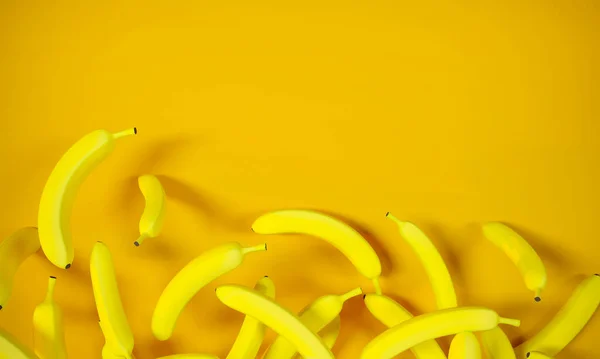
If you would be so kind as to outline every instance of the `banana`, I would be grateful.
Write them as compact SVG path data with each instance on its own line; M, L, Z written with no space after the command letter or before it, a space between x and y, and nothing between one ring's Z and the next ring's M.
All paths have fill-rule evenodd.
M139 246L146 238L153 238L159 235L163 226L166 205L165 190L156 176L147 174L139 177L138 182L139 187L145 199L145 207L139 223L139 228L140 236L134 243L135 246Z
M535 352L528 352L526 356L529 359L553 359L553 358L542 353L533 351Z
M67 269L72 265L74 254L70 224L70 218L74 201L79 188L85 179L93 170L99 164L113 151L116 139L137 133L136 127L113 134L104 130L97 130L83 137L70 148L60 159L51 173L43 190L39 206L38 219L39 236L42 249L47 258L56 266Z
M450 274L441 256L431 241L417 226L410 222L401 221L389 212L385 216L397 224L402 237L408 242L423 264L432 286L436 301L437 309L442 309L457 307L457 300L456 295Z
M363 293L361 288L356 288L342 295L326 295L319 298L307 306L300 312L298 316L301 322L310 330L314 333L317 333L334 320L340 313L344 304L347 300ZM289 342L285 337L280 335L272 344L262 359L292 359L296 353L296 349L294 345Z
M132 353L127 353L127 350L122 347L117 340L109 330L105 331L101 322L99 321L99 325L101 329L102 333L105 338L105 344L102 349L102 359L135 359ZM116 347L120 349L116 351L123 354L115 354L112 349Z
M160 359L219 359L218 357L213 355L207 354L174 354L176 355L171 355L163 357L157 358Z
M496 328L490 330L481 332L480 336L482 345L487 358L492 359L515 359L516 357L512 346L508 338L502 329L498 327L494 327Z
M449 351L448 359L481 359L481 351L479 343L475 335L471 332L463 332L456 334L451 343Z
M108 248L103 242L97 242L93 247L90 260L90 271L94 296L102 330L113 354L120 356L128 357L131 355L134 345L134 338L123 308L120 297L112 257Z
M288 340L304 358L317 359L334 359L333 355L319 336L313 332L302 323L298 317L269 298L257 292L245 287L237 285L224 285L216 288L216 294L219 300L229 307L237 311L255 318L263 323Z
M239 243L231 242L219 246L203 253L194 259L178 272L163 291L158 301L153 314L151 327L153 333L156 338L163 341L170 338L181 312L187 304L198 291L218 277L238 267L242 262L246 254L259 251L264 251L268 248L265 243L252 247L242 247Z
M372 281L376 292L381 294L379 279L381 272L381 263L375 251L359 232L343 222L325 214L308 210L282 210L265 214L256 219L252 226L252 230L259 234L275 234L298 233L315 236L323 239L341 251L353 264L361 274Z
M414 317L414 316L398 303L392 299L384 295L374 294L366 294L363 298L367 308L373 316L386 326L391 328ZM446 359L446 356L436 341L432 339L416 345L410 349L417 359Z
M20 343L8 333L0 329L0 359L38 359L38 357L28 348Z
M257 355L264 338L266 330L264 324L249 316L246 316L236 339L226 358L229 359L254 359ZM269 277L265 276L256 283L254 290L272 299L275 297L275 287L273 282Z
M535 293L535 302L541 301L540 295L546 285L547 278L546 271L543 263L538 255L528 242L513 230L504 224L497 222L489 222L482 225L484 236L502 250L515 264L523 277L526 287Z
M411 318L383 332L366 345L360 359L390 359L408 349L425 341L440 337L467 331L471 332L491 329L499 324L506 324L516 326L520 325L520 320L499 317L497 313L489 309L477 307L460 307L440 310Z
M580 283L566 303L544 328L534 336L515 348L517 358L521 359L526 357L526 352L535 351L543 353L549 356L555 356L578 335L594 314L600 303L600 276L596 274L587 278Z
M37 227L26 227L18 230L5 239L0 244L0 310L6 305L12 293L12 289L14 284L14 277L19 267L23 261L40 249L40 244Z
M340 332L341 328L341 320L339 315L334 318L335 319L331 322L320 331L319 334L327 347L327 348L332 349L336 342Z
M54 291L56 283L56 277L51 276L48 282L48 286L46 296L43 302L36 306L33 317L34 333L34 350L40 359L63 359L67 358L64 331L62 311L54 299Z

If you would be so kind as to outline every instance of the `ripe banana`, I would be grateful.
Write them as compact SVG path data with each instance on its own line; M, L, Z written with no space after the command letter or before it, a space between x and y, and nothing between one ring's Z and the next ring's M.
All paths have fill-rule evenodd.
M334 359L333 355L319 336L313 332L302 323L298 317L269 298L257 292L245 287L237 285L225 285L216 288L216 294L220 301L229 307L244 314L252 316L272 329L278 334L286 338L304 358L317 359Z
M38 357L28 348L20 343L8 333L0 329L0 359L38 359Z
M363 293L361 288L356 288L342 295L326 295L319 298L307 306L300 312L298 316L301 322L310 330L314 333L317 333L334 320L340 313L345 302L349 299ZM292 359L296 353L296 349L294 345L288 341L285 337L280 335L275 340L266 353L263 359Z
M265 336L266 329L263 323L249 316L246 316L236 339L226 358L229 359L255 359ZM269 277L265 276L256 283L254 290L272 299L275 297L275 287L273 282Z
M600 276L595 274L582 281L575 290L567 302L543 329L531 338L515 348L517 358L522 359L526 357L526 353L532 351L537 351L545 354L549 356L555 356L577 336L594 314L600 303Z
M457 299L451 277L445 264L441 256L431 241L417 226L412 223L400 220L388 212L385 216L397 224L402 237L408 242L423 264L432 286L436 301L437 309L442 309L457 307Z
M499 317L497 313L489 309L477 307L460 307L436 311L411 318L391 328L374 338L363 350L361 359L390 359L408 349L425 341L440 337L467 331L481 331L491 329L499 324L506 324L516 326L520 325L520 320Z
M108 330L105 331L101 322L99 321L99 325L101 329L102 333L105 338L105 344L102 349L102 359L135 359L132 353L127 353L127 350L119 344L119 343L112 333ZM116 347L120 349L116 351L123 354L115 354L112 349Z
M341 326L341 320L339 315L334 320L321 330L318 334L322 339L327 348L332 349L336 342L340 332ZM293 357L296 359L302 358L298 353Z
M60 159L51 173L43 190L39 206L38 219L39 236L42 249L47 258L56 266L67 269L72 265L74 254L70 224L70 218L73 205L78 189L85 179L93 170L99 164L113 151L116 139L137 133L136 127L113 134L104 130L97 130L83 137L70 148Z
M364 296L364 301L368 309L372 315L386 326L391 328L414 317L414 316L398 303L392 299L384 295L374 294L368 294ZM416 345L410 349L417 359L446 359L446 356L436 341L432 339Z
M485 237L502 250L515 264L523 277L526 287L535 293L535 302L541 301L540 294L545 287L547 279L546 270L543 263L538 255L528 242L513 230L504 224L497 222L484 223L482 227Z
M108 248L103 242L98 242L93 246L90 262L90 271L94 296L102 330L113 354L126 357L131 355L134 345L134 339L121 302L112 257Z
M157 358L160 359L219 359L218 357L213 355L207 354L174 354L176 355L171 355L163 357Z
M553 359L553 358L542 353L538 352L530 352L525 356L529 359Z
M500 327L496 327L490 330L481 332L480 336L483 349L487 358L492 359L515 359L516 357L512 346L508 338L504 332Z
M379 279L381 272L381 263L375 251L359 232L343 222L325 214L308 210L282 210L265 214L256 219L251 227L253 231L260 234L275 234L298 233L315 236L324 239L343 253L353 264L362 275L372 280L376 292L381 294Z
M154 336L158 339L163 341L170 338L180 313L196 293L206 285L222 275L238 267L242 262L246 254L258 251L265 251L267 247L265 243L252 247L242 247L239 243L231 242L219 246L201 254L190 262L176 274L161 294L154 311L151 325Z
M475 335L471 332L463 332L456 334L451 343L449 351L448 359L481 359L481 351L479 343Z
M40 244L37 227L26 227L18 230L5 239L0 244L0 310L6 305L11 295L14 282L14 277L19 267L24 260L36 252L40 249Z
M153 238L159 235L162 229L164 220L166 201L165 192L163 187L156 176L147 174L139 177L138 182L139 187L145 199L145 207L139 223L139 228L140 236L134 243L135 247L141 245L144 240L148 238Z
M34 350L40 359L63 359L67 358L64 331L62 311L54 299L54 291L56 283L56 277L51 276L48 282L48 286L46 296L43 302L36 306L33 317L34 333Z

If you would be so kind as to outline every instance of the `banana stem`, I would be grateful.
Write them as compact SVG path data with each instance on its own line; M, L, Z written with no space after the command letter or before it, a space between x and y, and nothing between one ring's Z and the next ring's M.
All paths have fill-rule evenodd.
M52 301L53 299L54 292L56 281L56 277L52 276L50 276L48 282L48 286L45 301Z
M148 234L144 233L140 235L140 236L134 243L135 246L140 246L143 242L143 241L149 237Z
M387 212L386 215L386 217L397 223L399 225L401 225L405 222L400 220L389 212Z
M265 243L262 244L250 247L245 247L241 249L242 254L244 254L244 255L252 252L261 251L266 251L267 249L267 244Z
M119 138L131 135L133 135L137 134L137 128L134 127L123 131L118 132L113 134L113 138L115 139L119 139Z
M382 293L382 291L381 286L379 281L379 277L375 278L373 278L372 281L375 289L375 293L381 295Z
M541 295L541 288L540 290L539 288L535 290L535 295L534 299L536 302L540 302L541 300L540 293Z
M521 322L517 319L505 318L500 317L499 319L499 323L502 324L510 325L515 327L519 327Z
M354 297L364 293L363 292L362 288L359 287L339 296L343 303L344 302L353 297Z

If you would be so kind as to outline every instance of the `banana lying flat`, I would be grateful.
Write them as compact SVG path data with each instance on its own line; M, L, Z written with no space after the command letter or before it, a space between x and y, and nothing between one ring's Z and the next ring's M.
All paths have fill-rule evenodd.
M253 231L260 234L280 234L295 233L311 235L323 239L341 251L353 264L362 275L372 280L377 293L381 294L379 279L381 272L381 263L375 251L359 232L341 221L322 213L306 210L282 210L265 214L256 219L251 227Z
M490 309L475 307L460 307L436 311L411 318L391 328L374 338L363 350L361 359L389 359L425 341L444 336L456 334L463 332L471 332L489 330L500 324L506 324L516 326L520 325L520 320L499 317L497 313Z
M255 318L263 323L288 340L304 358L319 359L334 359L333 355L319 336L313 332L303 324L298 317L269 298L255 291L245 287L237 285L226 285L216 288L216 294L219 300L229 307L244 314Z
M38 359L38 357L28 348L20 343L13 337L8 333L0 329L0 359Z
M48 283L48 287L45 299L35 308L33 317L34 335L34 351L40 359L63 359L67 358L62 311L54 299L54 292L56 281L56 277L50 277Z
M135 247L141 245L144 240L148 238L154 238L160 234L163 226L166 204L166 196L162 185L156 176L147 174L139 177L138 182L139 187L145 199L145 207L139 223L139 228L140 236L134 243Z
M529 359L553 359L553 358L542 353L538 352L529 352L526 357Z
M14 282L14 277L22 262L40 249L40 244L37 227L26 227L16 231L0 243L0 310L7 303L11 295Z
M508 338L504 332L500 327L496 327L490 330L481 332L480 335L482 347L487 358L492 359L515 359L516 357L512 346Z
M490 222L483 225L482 229L485 237L498 247L515 263L523 278L528 289L536 293L534 298L536 302L542 301L540 295L546 284L547 278L545 266L538 255L528 242L513 230L504 224L497 222Z
M449 352L448 359L481 359L481 351L479 343L476 337L473 333L469 332L463 332L457 334L453 339L450 346Z
M105 344L102 349L102 359L135 359L135 356L127 351L120 343L114 335L114 334L110 329L105 330L101 322L99 321L99 325L103 335L105 339ZM120 353L122 354L115 354L115 352ZM113 348L118 348L116 350Z
M339 315L336 318L326 326L317 334L321 337L327 348L332 349L336 342L340 332L341 328L341 319ZM298 357L298 355L295 356Z
M259 251L264 251L268 248L265 243L252 247L242 247L239 243L231 242L219 246L203 253L194 259L178 272L163 291L158 301L153 314L151 327L153 333L156 338L163 341L170 338L181 312L187 304L198 291L218 277L233 270L239 266L247 254Z
M85 179L114 149L116 139L137 133L137 129L134 128L113 134L104 130L97 130L83 137L70 148L60 159L51 173L43 190L39 206L38 219L39 236L42 249L47 258L57 267L67 269L72 265L74 254L70 224L70 219L74 201L79 188Z
M386 326L391 328L414 317L414 316L398 303L392 299L384 295L374 294L368 294L364 296L364 301L368 309L372 315ZM432 339L423 342L410 348L410 349L417 359L446 359L446 356L436 341Z
M561 351L576 337L589 321L592 317L600 304L600 276L597 274L589 277L582 281L573 293L567 302L544 328L534 336L515 348L517 358L522 359L526 357L527 352L535 351L543 353L549 356L555 356Z

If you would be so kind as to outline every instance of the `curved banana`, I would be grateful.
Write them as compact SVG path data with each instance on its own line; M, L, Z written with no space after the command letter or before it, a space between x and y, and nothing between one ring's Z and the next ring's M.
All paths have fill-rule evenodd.
M513 230L504 224L497 222L484 223L482 227L485 237L498 247L515 263L523 278L527 288L536 293L534 298L536 302L542 301L540 295L546 284L547 278L545 266L538 255L528 242Z
M220 301L229 307L244 314L252 316L272 329L278 334L284 337L295 346L297 350L304 358L319 359L334 359L333 355L330 350L326 347L322 339L303 324L298 317L269 298L257 292L245 287L237 285L226 285L216 288L216 294Z
M176 355L171 355L163 357L157 358L160 359L219 359L219 357L213 355L207 354L174 354Z
M389 359L425 341L444 336L465 332L481 331L491 329L499 324L506 324L516 326L520 325L520 320L499 317L497 313L489 309L477 307L459 307L436 311L411 318L387 330L369 342L362 352L361 359Z
M516 357L512 345L503 330L499 327L490 330L481 332L480 335L481 341L486 357L490 359L515 359Z
M542 353L533 351L535 352L528 352L526 356L526 358L531 359L553 359L553 358Z
M107 246L101 242L97 242L93 247L90 260L90 272L94 296L102 330L113 354L127 357L131 355L134 345L134 338L122 305L121 301L111 254Z
M238 335L234 343L227 356L227 359L252 359L256 358L257 354L264 339L266 329L263 323L247 315L244 320ZM254 290L272 299L275 297L275 287L273 282L269 277L265 276L256 283Z
M38 359L38 357L28 348L20 343L8 333L0 329L0 358L5 359Z
M54 291L56 283L56 277L51 276L48 282L48 286L46 296L43 302L36 306L33 316L34 336L34 350L40 359L63 359L67 358L64 331L62 310L54 300Z
M5 239L0 244L0 311L5 306L11 295L14 282L14 277L19 267L24 260L36 252L40 249L40 244L37 227L26 227L18 230Z
M335 319L326 326L318 333L327 347L327 348L332 349L336 342L340 332L341 328L341 319L339 315Z
M148 174L138 177L138 185L145 199L145 207L139 223L139 228L140 236L134 243L135 247L141 245L144 240L148 238L153 238L159 235L163 226L166 204L166 197L164 189L157 177L153 175Z
M260 234L275 234L298 233L315 236L323 239L341 251L353 264L362 275L372 280L376 292L381 294L379 279L381 272L381 263L375 251L360 233L345 223L328 215L314 211L306 210L282 210L265 214L256 219L251 227L253 231Z
M347 300L363 293L361 288L356 288L342 295L327 295L320 297L303 309L298 316L301 322L310 330L314 333L317 333L334 320L340 313L344 304ZM262 359L292 359L296 353L296 349L294 345L288 341L285 337L280 335L276 339L272 344Z
M442 309L457 307L457 300L455 291L450 274L441 256L431 241L417 226L410 222L401 221L389 212L385 216L396 223L402 236L415 252L423 264L426 272L431 283L435 297L437 309Z
M79 188L85 179L113 150L115 146L115 140L124 136L136 134L137 130L134 128L113 134L104 130L97 130L83 137L66 152L58 162L49 177L43 190L39 206L38 219L39 236L42 249L47 258L57 267L67 269L72 265L74 254L70 224L70 219L74 201Z
M392 299L384 295L374 294L366 294L364 300L366 306L372 315L386 326L391 328L414 317L414 316L398 303ZM416 345L410 349L417 359L446 359L446 356L436 341L432 339Z
M122 346L114 336L113 332L104 329L102 324L100 321L98 322L105 340L105 344L102 349L102 359L135 359L132 353L128 353L126 349ZM119 348L115 351L122 354L115 354L114 348Z
M451 343L449 351L448 359L481 359L481 351L479 343L475 335L471 332L463 332L456 334Z
M582 281L575 290L567 302L543 329L531 338L514 349L519 359L525 358L527 352L534 351L540 352L550 356L555 356L578 335L594 314L600 303L600 276L595 274Z
M160 340L166 340L170 338L180 313L196 293L206 285L222 275L238 267L242 262L246 254L259 251L264 251L268 248L265 243L252 247L242 247L237 241L220 245L199 255L178 272L163 291L158 301L153 314L151 327L155 337Z

